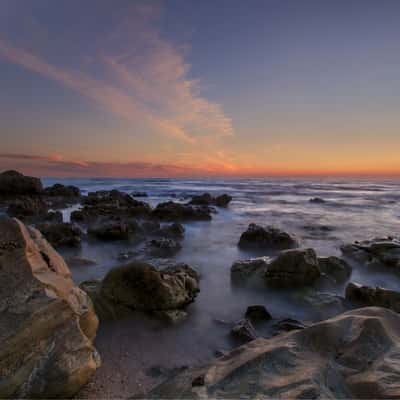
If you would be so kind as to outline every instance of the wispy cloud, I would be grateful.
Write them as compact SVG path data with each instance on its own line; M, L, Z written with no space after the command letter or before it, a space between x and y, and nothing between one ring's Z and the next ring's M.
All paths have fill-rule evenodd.
M201 81L189 78L191 66L185 60L184 51L162 37L157 27L159 9L151 5L136 5L129 8L122 19L98 41L93 53L86 56L87 62L81 61L75 64L82 66L78 69L52 63L45 55L19 47L7 40L0 38L0 57L36 72L78 92L118 117L128 121L134 126L140 121L148 126L149 130L189 144L197 145L211 139L231 135L233 131L231 120L227 117L220 105L210 101L201 94ZM95 74L90 68L96 69Z

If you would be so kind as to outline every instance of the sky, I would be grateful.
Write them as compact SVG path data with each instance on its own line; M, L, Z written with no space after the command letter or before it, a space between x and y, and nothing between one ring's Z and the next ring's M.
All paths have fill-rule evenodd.
M0 0L0 170L13 168L32 175L45 176L118 176L131 177L154 176L248 176L359 175L400 176L400 0L167 0L163 1L107 0Z

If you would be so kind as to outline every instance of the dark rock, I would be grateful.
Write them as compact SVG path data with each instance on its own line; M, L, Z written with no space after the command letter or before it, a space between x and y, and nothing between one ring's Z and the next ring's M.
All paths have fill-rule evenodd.
M43 220L47 222L51 222L62 223L63 221L63 216L61 212L59 211L49 211L48 213L43 216Z
M247 342L251 341L257 338L257 333L255 329L250 321L246 319L245 319L238 321L232 329L231 331L231 335L237 339L244 343Z
M275 228L271 227L262 227L253 223L248 226L248 228L241 236L239 241L238 246L243 249L284 249L293 248L298 246L296 239L287 233Z
M43 235L47 239L51 245L55 247L66 246L79 246L81 242L82 231L76 226L70 223L44 223L42 224L37 224L36 227Z
M169 238L182 239L184 236L185 229L184 228L180 223L171 223L173 224L163 226L158 230L157 235L162 236Z
M24 175L16 171L11 170L0 173L0 195L12 196L15 195L35 195L43 193L43 187L41 182L39 178L32 177Z
M325 203L325 200L321 198L317 197L313 198L312 197L309 201L309 202L314 203L318 203L320 204Z
M141 226L142 231L146 233L153 234L153 233L156 234L160 231L161 227L160 223L157 221L144 221Z
M268 311L265 306L261 305L252 305L247 308L245 316L247 320L248 319L254 322L259 321L266 321L271 319L272 317L270 313Z
M128 240L133 232L132 228L129 224L119 221L111 222L107 222L99 226L93 227L88 228L88 234L97 238L98 239L107 241L112 240Z
M317 257L313 249L297 249L295 250L287 250L279 254L276 258L272 260L267 269L266 276L265 274L267 285L275 287L298 287L310 285L314 283L319 278L321 274Z
M352 269L350 265L345 261L335 256L329 257L319 257L318 260L321 272L324 273L335 280L336 283L342 283L349 279L352 273Z
M173 201L158 204L156 208L152 212L153 217L161 220L170 221L176 221L199 220L211 220L211 215L212 209L207 206L194 206L172 202Z
M231 195L225 194L215 197L214 197L209 193L203 193L202 195L198 195L192 196L192 200L188 203L192 205L209 206L214 205L220 207L227 207L230 202L232 199Z
M23 219L27 217L37 217L46 215L48 211L48 208L46 204L41 198L37 196L33 197L24 196L14 201L10 205L7 211L8 215L19 218L19 219Z
M152 253L156 255L163 256L171 256L175 254L179 251L180 251L182 247L180 243L172 239L166 238L162 238L158 239L154 239L150 241L148 245L151 252Z
M346 299L358 305L367 306L375 306L387 308L399 313L400 313L400 292L395 291L379 287L374 287L364 286L354 283L349 283L346 288Z
M279 333L305 329L307 326L300 321L294 319L288 318L280 320L278 322L274 324L274 329Z
M65 197L78 197L82 194L81 193L79 188L71 185L67 186L57 183L52 186L45 188L43 194L50 197L54 196Z
M148 194L145 192L132 192L131 195L133 197L148 197Z

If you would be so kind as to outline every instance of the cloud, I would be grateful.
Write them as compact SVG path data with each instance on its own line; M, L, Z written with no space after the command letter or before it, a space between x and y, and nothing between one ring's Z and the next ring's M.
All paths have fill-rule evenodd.
M201 94L201 81L190 78L191 65L184 60L185 52L163 37L157 28L160 15L160 8L150 5L135 5L125 10L123 18L99 38L91 53L85 55L85 60L76 60L77 69L50 62L50 58L38 51L24 49L0 37L0 56L29 70L34 71L67 87L76 91L119 118L129 121L133 127L140 122L145 124L149 130L189 144L196 145L231 135L233 131L231 120L225 115L221 105L210 101Z

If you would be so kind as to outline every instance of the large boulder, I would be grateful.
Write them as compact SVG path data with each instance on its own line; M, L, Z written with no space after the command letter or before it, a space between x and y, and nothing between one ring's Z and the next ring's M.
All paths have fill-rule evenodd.
M52 186L45 188L43 194L52 197L54 196L59 197L79 197L81 194L80 190L78 187L71 185L65 185L57 183Z
M36 228L39 230L52 246L56 247L67 246L72 247L79 246L81 242L82 231L76 225L69 223L64 223L44 223L36 225Z
M203 220L211 220L211 215L212 209L207 206L193 206L185 204L176 203L171 201L158 204L156 208L152 211L152 216L160 220L171 221Z
M377 238L372 240L360 242L356 242L353 244L341 246L341 249L344 255L366 266L381 267L389 268L400 272L400 240L390 237L386 238Z
M388 289L379 287L373 287L365 286L352 282L347 285L345 295L346 299L358 305L367 306L376 306L388 308L396 312L400 313L400 293L393 290Z
M32 195L41 194L43 191L43 187L41 182L39 178L32 177L24 175L16 171L11 170L0 173L0 195L12 196L17 195Z
M36 229L26 227L17 219L0 219L0 398L16 397L21 398L64 398L73 396L82 386L88 382L100 364L100 358L93 344L98 324L98 320L89 297L73 283L69 269L62 258L49 244Z
M239 241L238 246L243 249L273 250L279 250L299 247L296 239L286 232L285 232L273 227L263 227L252 222L248 227L246 231L242 233Z
M162 270L158 270L150 264L139 262L133 262L128 265L114 268L106 276L102 282L96 281L84 282L81 286L91 297L101 319L117 318L121 315L128 314L133 310L152 312L178 310L193 302L199 291L199 277L193 269L182 263Z
M313 325L304 329L278 335L270 339L259 338L234 350L203 367L187 369L145 394L134 398L159 399L225 399L248 398L273 399L335 399L340 398L383 399L400 397L400 370L399 366L400 352L400 316L384 308L364 308L344 313L334 318Z
M320 277L321 273L317 257L315 251L310 248L308 249L296 249L283 251L274 259L269 264L265 276L267 284L273 287L298 287L311 285Z

